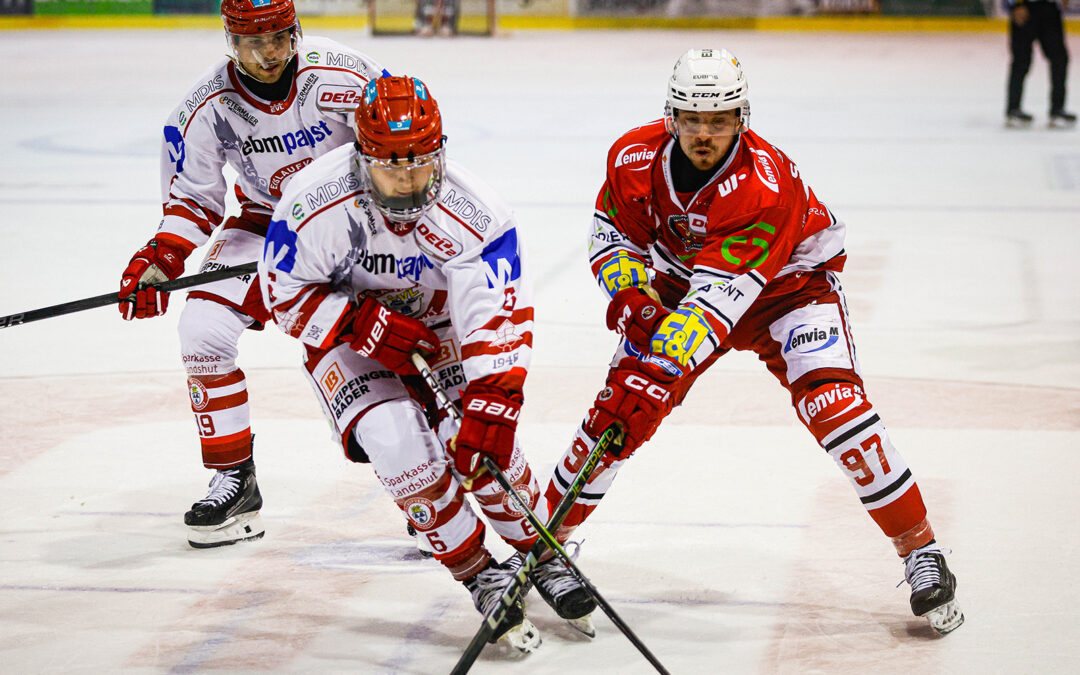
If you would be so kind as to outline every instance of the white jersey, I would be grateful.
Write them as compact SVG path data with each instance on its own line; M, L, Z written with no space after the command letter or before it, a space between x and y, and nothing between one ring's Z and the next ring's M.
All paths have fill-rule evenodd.
M382 67L366 55L326 38L308 37L301 40L295 75L286 100L270 102L258 98L242 84L235 65L225 58L202 75L166 120L161 155L161 171L164 217L158 230L184 240L197 247L203 245L223 218L228 185L221 171L227 162L238 174L235 191L244 211L269 218L289 178L316 157L355 139L350 118L366 82L382 74Z
M508 205L487 185L458 164L448 161L439 200L405 236L390 232L381 213L370 203L369 190L358 170L353 146L340 147L314 162L291 181L274 214L259 270L264 300L280 329L315 349L328 349L339 343L339 335L350 328L341 321L361 293L374 297L391 309L420 320L436 329L450 321L453 338L435 361L461 360L467 382L484 377L510 391L520 390L531 355L533 314L516 220Z

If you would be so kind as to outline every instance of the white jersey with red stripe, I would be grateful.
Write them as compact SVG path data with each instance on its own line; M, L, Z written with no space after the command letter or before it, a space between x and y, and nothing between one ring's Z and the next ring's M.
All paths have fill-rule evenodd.
M416 318L435 328L450 322L454 340L446 357L461 361L467 381L482 379L511 391L520 391L531 357L533 311L516 220L509 206L486 184L462 166L448 160L438 202L403 236L390 231L380 211L370 202L370 192L357 167L354 147L340 147L315 161L291 180L273 217L259 268L264 300L280 329L315 349L329 349L340 343L341 333L349 331L346 314L361 294L372 296L394 311Z
M334 41L317 37L305 37L301 42L291 88L285 101L268 102L259 98L245 87L233 62L225 58L201 75L165 122L161 152L161 174L164 215L158 232L196 247L203 245L223 219L228 186L222 170L227 163L238 173L235 189L242 208L249 213L270 216L289 178L305 165L334 148L354 141L351 117L366 82L382 73L382 66L369 57Z

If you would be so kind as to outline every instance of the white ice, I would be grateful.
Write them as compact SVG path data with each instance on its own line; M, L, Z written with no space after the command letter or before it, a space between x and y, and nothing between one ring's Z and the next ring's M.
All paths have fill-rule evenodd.
M753 127L793 158L817 193L849 226L845 283L868 390L918 479L940 541L949 548L967 624L941 640L909 612L901 564L833 464L798 424L784 392L751 356L726 356L625 470L585 528L581 568L672 673L1080 673L1080 613L1077 475L1080 465L1080 132L1046 130L1047 72L1038 54L1024 104L1039 120L1029 132L1002 128L1007 51L1005 35L706 32L518 33L489 40L372 39L361 32L323 32L372 54L395 71L423 77L443 107L450 154L489 180L514 205L526 236L537 293L536 349L520 435L543 481L601 382L614 339L603 327L603 304L586 268L583 245L608 146L624 130L661 115L665 80L676 57L690 46L725 46L741 58L750 82ZM209 552L188 548L181 515L207 484L187 403L174 328L182 299L162 319L125 323L109 307L0 331L0 672L271 672L447 673L479 624L468 594L436 564L415 559L400 516L368 468L343 460L299 371L299 348L274 329L244 336L240 361L249 378L266 538ZM160 216L156 150L163 118L198 74L224 52L220 31L11 31L0 36L0 315L113 291L130 254L151 236ZM489 647L474 668L476 673L648 673L649 665L599 611L596 640L578 638L533 594L528 613L546 637L540 651L520 661ZM1075 108L1080 89L1074 65L1070 82Z

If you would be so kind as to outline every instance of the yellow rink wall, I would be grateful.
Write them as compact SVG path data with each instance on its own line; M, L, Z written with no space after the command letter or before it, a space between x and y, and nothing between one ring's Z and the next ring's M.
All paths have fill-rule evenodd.
M590 17L504 15L497 19L498 28L504 30L605 30L636 29L807 31L894 32L1006 32L1007 26L1005 19L976 17L714 17L699 18L677 17ZM122 15L95 15L91 16L0 16L0 31L69 29L82 30L117 29L176 29L221 28L220 19L213 15L128 16ZM303 16L305 30L359 30L367 27L367 16Z
M505 30L610 30L634 29L805 31L874 32L1007 32L1007 21L1003 18L965 17L821 16L805 17L591 17L504 15L497 19L498 29ZM0 16L0 31L71 29L78 30L122 29L221 29L220 19L214 15L87 15L83 16ZM367 16L303 16L304 27L309 30L358 30L367 28ZM1068 30L1073 31L1080 27L1080 19L1067 19Z

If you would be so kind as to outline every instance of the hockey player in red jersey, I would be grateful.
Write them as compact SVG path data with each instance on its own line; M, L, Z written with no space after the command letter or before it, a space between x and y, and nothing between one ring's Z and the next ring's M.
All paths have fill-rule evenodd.
M606 180L598 195L589 250L592 272L609 299L607 326L623 337L604 386L555 471L545 494L551 504L562 496L594 439L613 421L624 425L625 444L596 471L557 536L563 541L584 521L610 487L617 471L683 398L693 383L716 359L731 350L752 350L788 391L797 416L850 481L860 501L904 561L912 611L945 634L964 622L954 594L956 583L930 525L917 484L864 391L839 275L845 263L844 224L819 200L784 153L749 129L748 89L740 63L726 50L690 50L677 60L668 87L665 118L628 131L609 150Z
M121 275L120 310L124 319L155 317L165 313L169 298L153 285L182 275L186 257L213 237L199 271L208 271L259 259L271 214L291 176L316 157L354 139L348 120L365 83L383 70L374 60L341 44L320 37L303 37L292 0L223 0L221 10L230 57L209 68L187 92L165 122L161 151L163 218L154 237L133 256ZM260 329L269 318L253 274L202 286L190 293L178 323L182 358L188 376L187 387L199 436L204 466L214 471L208 494L185 514L189 543L195 547L212 547L260 537L265 533L258 514L263 501L255 478L246 378L236 362L239 338L246 328ZM241 213L225 219L225 203L229 187L222 171L227 163L237 173L234 189Z
M538 485L515 437L532 347L533 310L526 261L513 211L490 187L460 165L445 158L440 108L422 81L407 77L382 77L368 83L356 113L357 144L336 149L297 173L272 218L260 270L264 299L280 329L305 344L307 374L345 453L355 461L369 462L385 489L445 568L471 592L476 609L485 614L495 607L521 559L497 564L484 544L485 526L467 501L462 477L474 473L481 453L492 456L530 507L541 504ZM472 485L472 496L494 530L518 552L527 552L538 537L496 482L486 476ZM556 558L537 566L529 578L560 616L572 622L590 613L594 605L586 590ZM414 350L427 354L435 376L464 412L460 428L432 408L431 395L409 359ZM528 650L538 639L520 601L511 607L502 629L515 647Z

